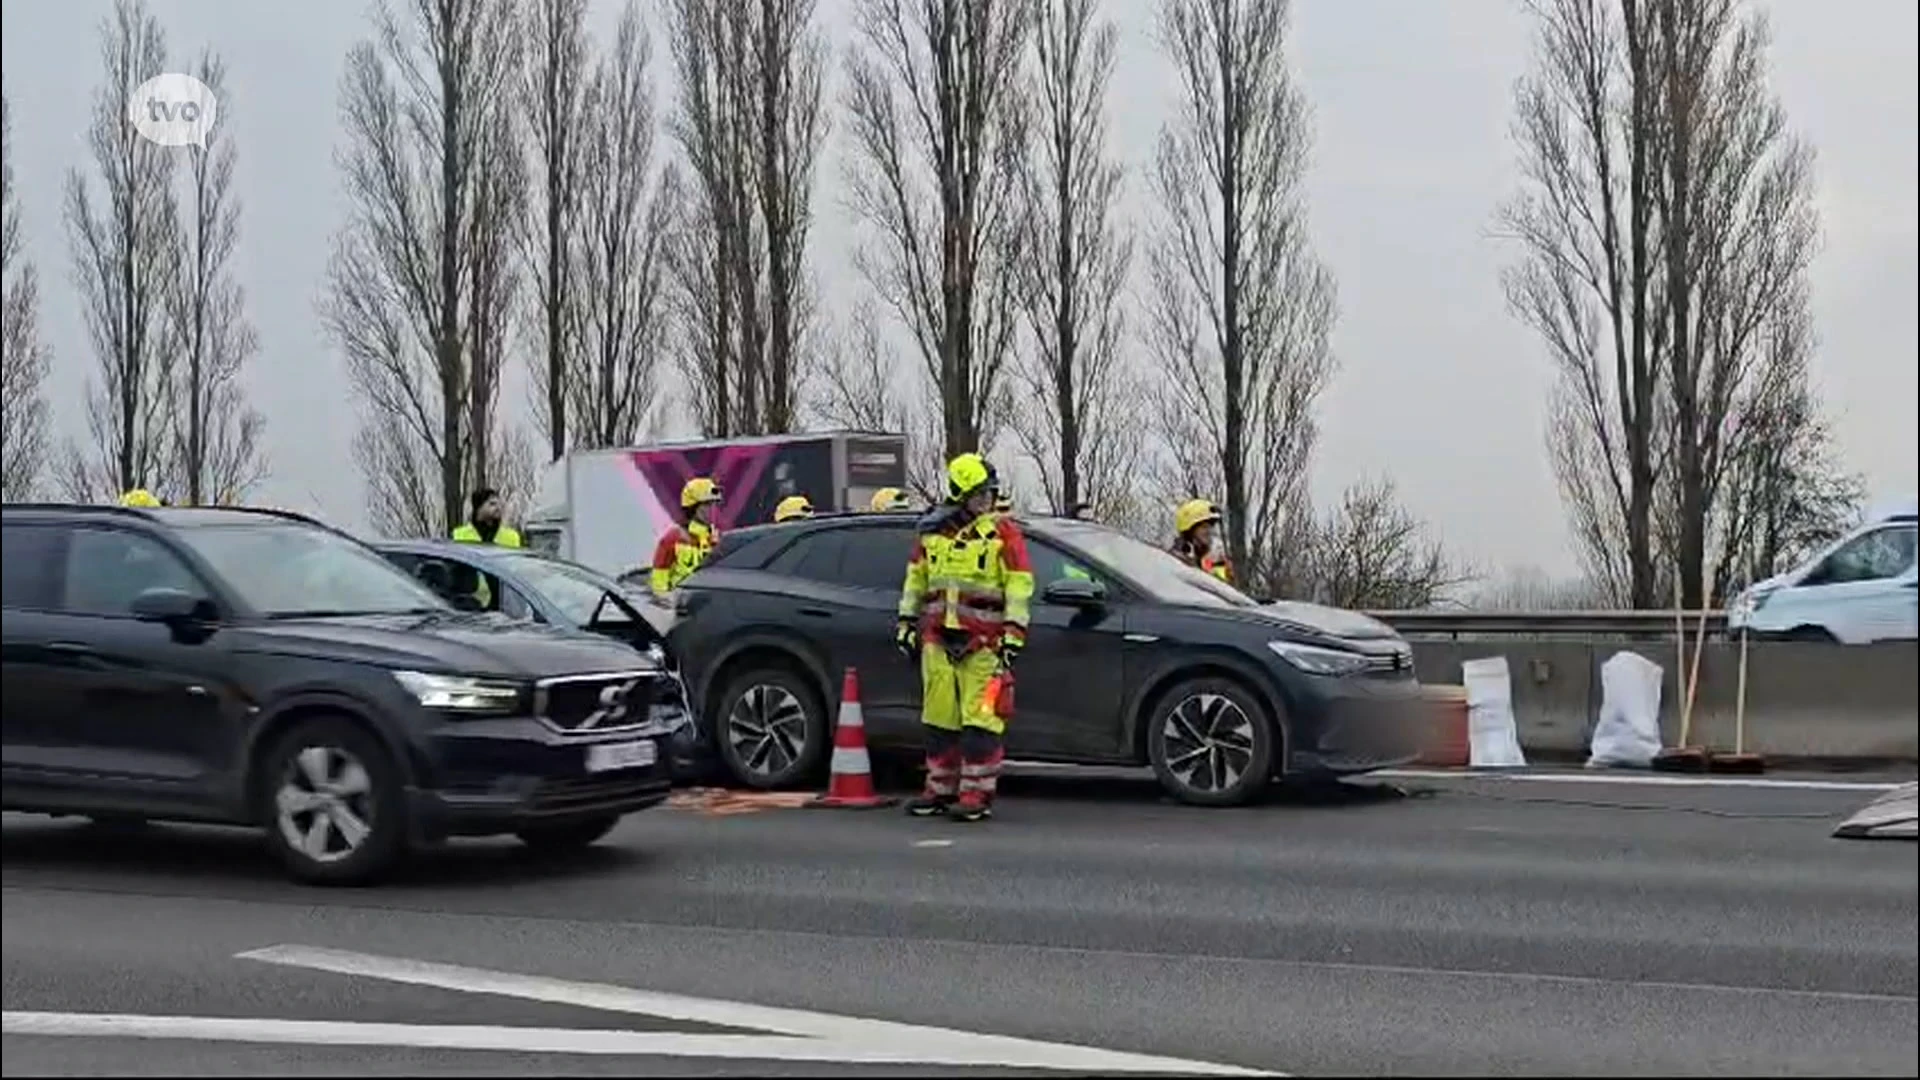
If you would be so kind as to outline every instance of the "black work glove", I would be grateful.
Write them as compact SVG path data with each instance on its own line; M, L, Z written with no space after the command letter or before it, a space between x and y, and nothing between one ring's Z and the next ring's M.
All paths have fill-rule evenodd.
M1019 639L1008 637L1002 640L999 651L999 661L1002 668L1011 672L1024 646L1024 642Z
M917 659L920 651L920 643L916 620L903 618L897 622L895 641L896 646L905 658L911 661Z

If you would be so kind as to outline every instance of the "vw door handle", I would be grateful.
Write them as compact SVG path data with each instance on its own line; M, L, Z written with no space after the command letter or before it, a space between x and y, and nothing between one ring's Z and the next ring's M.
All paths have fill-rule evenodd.
M811 607L802 607L797 609L799 614L805 616L815 618L832 618L832 611L823 608Z

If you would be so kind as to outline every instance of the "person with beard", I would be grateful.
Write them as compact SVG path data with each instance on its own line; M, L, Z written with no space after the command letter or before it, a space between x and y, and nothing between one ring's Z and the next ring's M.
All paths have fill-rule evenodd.
M523 545L519 532L503 523L503 504L496 489L482 487L471 494L469 520L455 529L451 535L455 542L489 544L520 549Z

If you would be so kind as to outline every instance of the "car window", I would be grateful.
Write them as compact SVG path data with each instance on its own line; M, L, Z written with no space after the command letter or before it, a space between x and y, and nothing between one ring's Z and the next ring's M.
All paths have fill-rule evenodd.
M51 609L58 603L61 577L58 564L60 532L53 526L6 524L0 539L0 551L4 551L3 569L5 578L0 584L0 604L8 608Z
M240 525L198 526L179 530L178 538L198 553L250 607L269 617L403 614L445 610L445 601L375 550L330 530L290 519Z
M1061 579L1076 579L1106 583L1104 577L1096 572L1085 560L1072 557L1062 550L1046 543L1037 541L1028 536L1028 551L1034 577L1036 596L1044 592L1048 585Z
M490 574L486 576L493 602L490 608L517 620L541 621L537 610L520 592L497 577Z
M1914 565L1916 549L1916 529L1912 526L1894 526L1875 530L1857 537L1831 553L1814 575L1815 582L1821 584L1838 584L1896 578Z
M842 561L841 580L849 586L898 592L902 587L907 565L912 556L914 540L913 534L909 528L870 528L845 530L845 549Z
M151 589L173 589L203 596L208 592L189 567L176 555L153 537L124 530L85 528L74 530L68 544L64 593L59 607L72 614L131 618L134 599Z
M840 530L811 533L801 537L784 550L767 566L772 573L819 582L839 583L841 579L842 554L844 549L844 535Z
M514 573L528 584L530 589L561 610L570 624L581 627L630 621L618 605L608 600L612 583L589 570L566 561L527 554L503 556L511 565Z

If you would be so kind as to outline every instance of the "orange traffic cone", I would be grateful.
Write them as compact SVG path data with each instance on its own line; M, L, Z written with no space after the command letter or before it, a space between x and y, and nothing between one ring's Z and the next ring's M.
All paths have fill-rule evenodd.
M841 707L835 734L830 783L828 793L808 803L810 807L866 809L893 805L896 800L876 794L872 778L870 761L864 733L864 724L855 669L849 667L845 672Z

